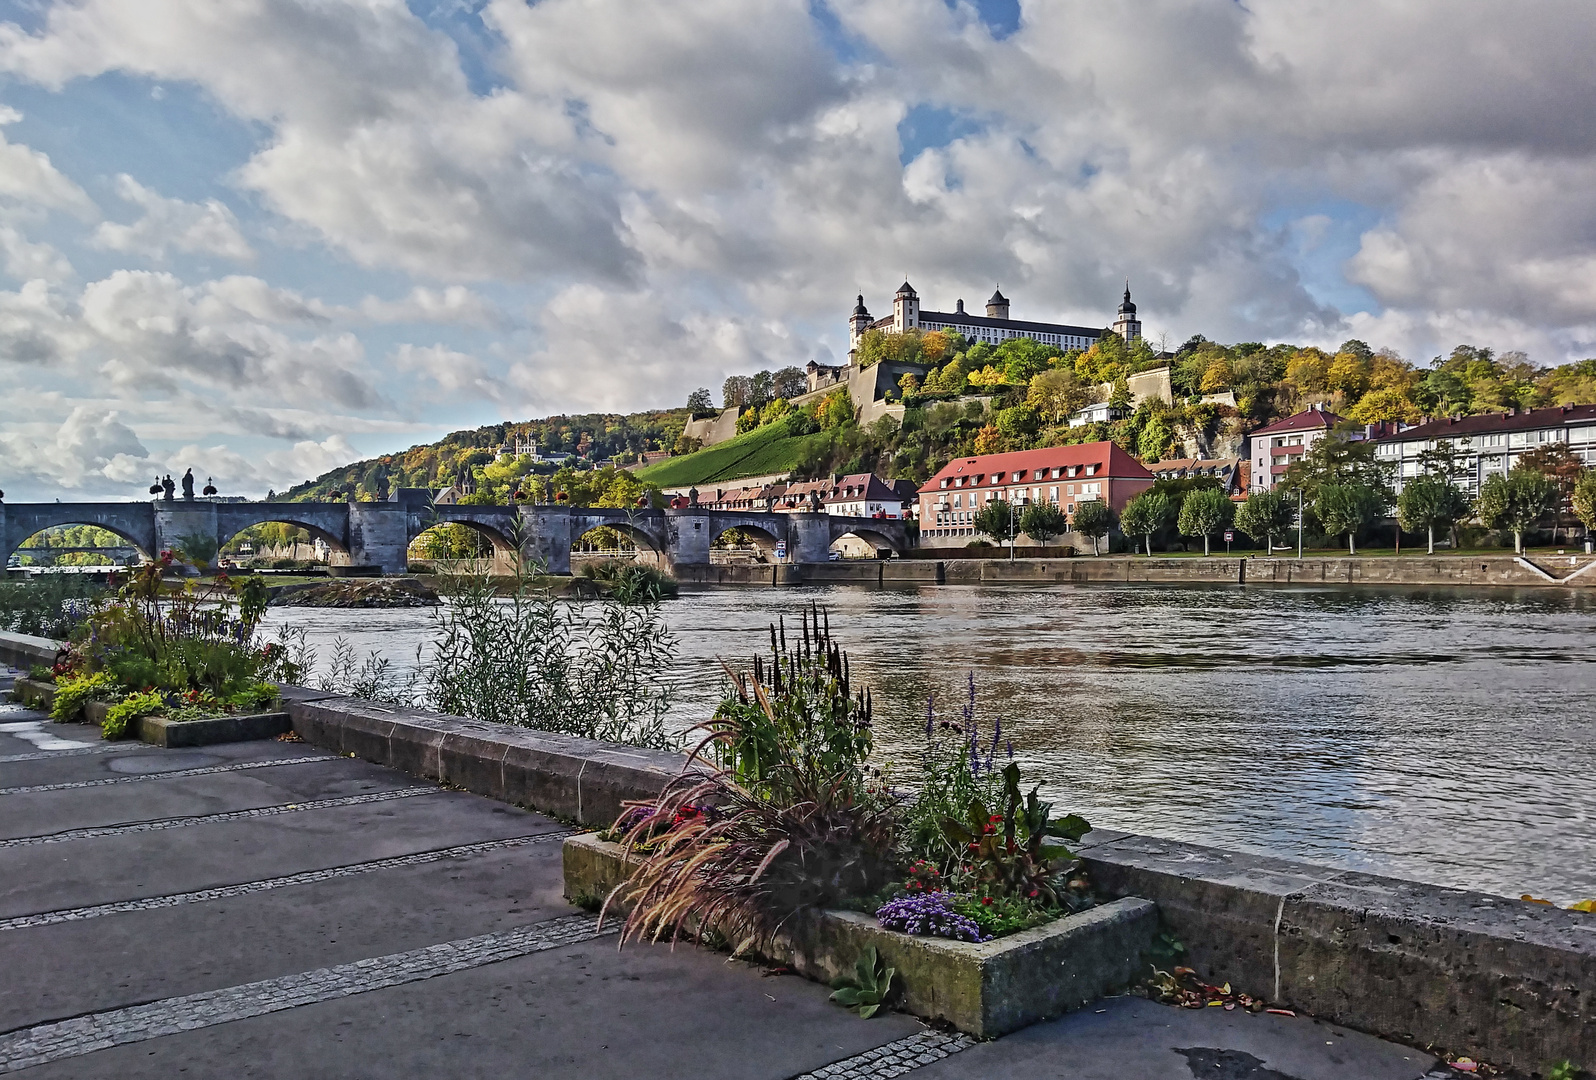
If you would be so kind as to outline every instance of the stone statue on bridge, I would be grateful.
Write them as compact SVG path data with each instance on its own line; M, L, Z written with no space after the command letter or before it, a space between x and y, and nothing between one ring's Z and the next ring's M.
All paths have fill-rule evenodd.
M163 499L166 501L173 501L176 486L169 473L164 478L161 484L163 492Z
M182 478L183 497L185 501L193 501L195 497L194 487L195 483L193 473L190 467Z

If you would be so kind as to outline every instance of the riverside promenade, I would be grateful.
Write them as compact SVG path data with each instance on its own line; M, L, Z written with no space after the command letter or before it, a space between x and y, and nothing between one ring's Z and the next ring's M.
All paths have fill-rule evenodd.
M797 1077L1066 1078L1073 1080L1406 1080L1454 1074L1420 1051L1307 1018L1172 1008L1134 997L1106 999L1074 1014L983 1044L927 1028L909 1015L885 1013L867 1022L828 1002L825 987L696 949L630 945L624 950L561 897L560 821L297 742L244 742L183 751L100 741L92 727L49 724L42 715L8 703L9 675L0 671L0 917L0 1074L44 1078L231 1077L332 1078L793 1078Z

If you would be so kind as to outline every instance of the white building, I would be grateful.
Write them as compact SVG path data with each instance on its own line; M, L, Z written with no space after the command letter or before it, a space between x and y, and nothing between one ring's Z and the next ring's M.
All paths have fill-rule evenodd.
M850 352L855 349L865 333L872 329L901 334L915 328L926 332L940 330L958 332L971 341L983 341L995 345L1012 338L1026 337L1063 349L1085 349L1097 342L1108 328L1023 321L1010 319L1010 302L998 289L988 301L984 317L966 313L963 299L957 301L953 312L926 311L921 309L917 292L906 280L894 296L893 315L875 320L866 308L861 293L850 317ZM1128 343L1142 337L1142 327L1127 284L1113 329Z
M1433 420L1375 440L1377 459L1393 467L1393 487L1399 492L1403 484L1421 473L1418 455L1449 441L1464 472L1456 483L1473 494L1487 476L1508 472L1523 454L1555 443L1564 443L1589 466L1596 465L1596 405L1573 405Z
M1339 417L1315 405L1306 410L1253 431L1249 436L1249 452L1251 460L1251 490L1267 490L1273 487L1282 473L1291 465L1301 460L1309 448L1343 420Z

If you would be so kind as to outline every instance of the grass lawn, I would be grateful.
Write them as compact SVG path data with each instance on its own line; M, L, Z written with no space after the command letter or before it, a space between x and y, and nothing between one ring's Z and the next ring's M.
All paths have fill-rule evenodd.
M637 479L667 487L694 485L733 480L740 478L790 472L803 458L811 446L828 444L832 437L827 431L798 437L786 435L786 425L777 423L761 428L692 454L669 459L636 472Z

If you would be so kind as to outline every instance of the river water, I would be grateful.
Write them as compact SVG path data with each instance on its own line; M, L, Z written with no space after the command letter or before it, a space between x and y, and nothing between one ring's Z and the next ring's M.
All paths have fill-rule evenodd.
M673 718L683 727L707 717L719 695L719 658L745 658L768 641L767 624L819 602L851 656L854 679L876 688L878 754L905 763L923 738L928 695L935 695L937 715L957 720L973 674L977 717L987 732L998 718L1024 772L1060 805L1102 826L1513 896L1528 892L1564 904L1596 895L1596 677L1590 657L1596 638L1596 596L1565 592L1117 586L876 588L696 589L664 605L680 647ZM324 659L336 636L409 668L427 637L428 611L271 610L269 623L305 625Z

